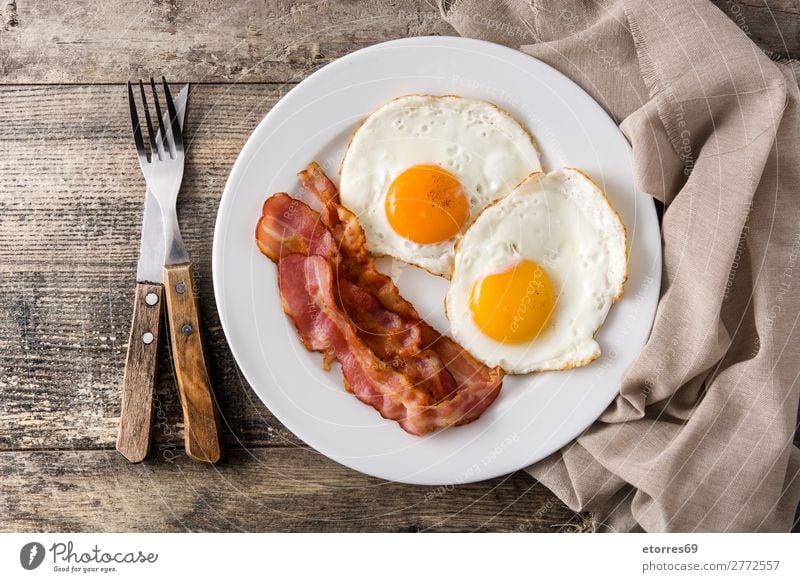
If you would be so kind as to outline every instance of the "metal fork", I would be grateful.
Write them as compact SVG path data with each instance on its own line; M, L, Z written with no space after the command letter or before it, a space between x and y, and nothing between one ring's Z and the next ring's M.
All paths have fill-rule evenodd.
M161 210L164 249L163 272L172 357L184 415L185 447L188 456L196 461L214 463L220 459L222 450L219 417L208 373L207 359L202 338L195 273L181 236L176 211L176 202L183 176L185 153L182 133L174 102L165 79L161 77L168 122L164 123L156 82L151 77L150 86L159 132L154 131L144 83L139 80L139 90L146 124L149 152L146 146L132 84L128 82L128 95L135 143L142 173Z
M174 103L166 81L162 76L163 87L170 123L165 127L155 82L151 77L150 83L159 129L159 135L154 131L148 106L144 84L140 79L139 86L150 145L150 156L148 156L144 142L131 83L128 81L128 92L135 143L142 172L148 185L153 192L161 208L165 243L165 265L190 261L182 240L177 219L176 203L182 180L185 160L183 138Z

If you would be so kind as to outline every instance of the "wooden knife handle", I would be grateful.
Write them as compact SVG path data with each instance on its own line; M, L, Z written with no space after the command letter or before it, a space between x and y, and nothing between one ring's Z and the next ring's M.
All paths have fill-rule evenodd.
M157 360L163 299L163 286L158 284L137 283L135 293L133 313L123 379L120 423L116 446L117 450L130 461L135 463L144 460L148 454L150 446L153 417L153 397L157 367Z
M203 345L193 267L191 263L164 266L164 281L166 292L169 329L174 369L180 394L184 417L185 449L188 456L193 460L204 463L216 463L221 457L222 451L221 434L219 417L209 378L206 354Z

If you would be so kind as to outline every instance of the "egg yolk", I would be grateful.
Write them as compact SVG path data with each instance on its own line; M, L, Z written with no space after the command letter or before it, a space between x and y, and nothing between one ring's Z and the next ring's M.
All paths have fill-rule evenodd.
M386 198L386 215L391 226L398 235L420 244L428 244L446 241L459 233L467 219L469 211L468 199L458 179L442 168L434 165L419 165L408 168L396 177L390 186Z
M548 325L555 306L556 296L552 282L545 271L536 262L529 260L523 260L507 270L489 275L475 282L472 286L470 294L470 308L473 320L480 330L489 337L501 343L512 344L528 342L536 338Z

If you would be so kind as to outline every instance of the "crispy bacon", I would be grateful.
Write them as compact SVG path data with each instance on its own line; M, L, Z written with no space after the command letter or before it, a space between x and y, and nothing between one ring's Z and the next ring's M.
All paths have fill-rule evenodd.
M335 186L316 162L312 162L306 169L297 173L302 185L318 198L323 207L321 218L330 229L344 258L340 270L341 274L376 296L385 307L407 319L423 322L413 305L402 297L390 277L380 272L375 265L375 259L366 249L365 236L356 216L347 209L339 204L338 191Z
M333 291L334 273L330 262L320 255L304 255L293 253L279 261L279 285L284 308L309 348L323 353L328 361L334 358L340 362L346 386L361 401L371 405L386 418L397 421L403 429L412 434L421 435L443 427L470 422L479 416L497 395L500 386L485 382L472 384L455 392L452 396L436 403L430 394L414 385L407 375L398 372L389 366L360 340L350 319L337 304Z
M265 200L262 209L262 215L256 226L256 243L261 252L273 261L278 262L282 256L292 253L313 254L333 258L337 255L336 243L330 232L321 221L319 215L302 202L284 193L278 193Z
M299 175L302 184L321 201L322 213L318 213L302 202L281 192L266 200L256 231L257 244L263 253L278 264L280 293L283 308L293 321L307 350L323 352L326 366L335 359L341 364L346 388L362 401L376 408L384 417L397 421L410 434L422 435L439 428L472 422L493 402L499 392L503 374L499 368L487 368L449 338L442 336L420 318L413 306L403 298L390 278L377 270L374 258L366 251L363 232L355 216L339 204L337 189L315 162Z
M349 258L339 267L346 278L356 281L359 286L373 294L389 310L415 321L419 327L424 346L434 347L447 363L447 368L461 379L459 385L482 376L490 371L492 377L497 375L499 387L504 372L499 368L489 369L473 357L458 344L449 338L441 335L419 316L412 304L403 298L391 278L378 270L373 256L367 250L363 230L354 214L339 204L338 191L335 186L316 162L312 162L306 169L297 173L302 185L318 198L324 209L321 218L332 231L341 252Z
M346 279L339 277L337 281L337 289L341 302L362 338L378 356L386 360L398 357L413 355L417 352L422 341L420 329L414 321L405 320L397 314L384 308L376 298L367 291Z

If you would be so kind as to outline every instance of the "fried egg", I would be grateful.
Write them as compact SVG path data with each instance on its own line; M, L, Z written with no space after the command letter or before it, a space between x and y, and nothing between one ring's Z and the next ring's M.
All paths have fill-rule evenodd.
M601 350L594 336L603 323L613 302L621 296L627 273L626 229L600 188L577 169L563 168L548 174L536 173L531 175L508 196L485 210L466 233L457 248L452 279L446 298L446 309L453 339L490 367L498 365L510 373L568 369L585 365L599 357Z
M356 132L343 159L340 180L341 202L358 216L365 233L368 250L377 255L388 255L425 269L434 274L449 277L452 269L455 242L484 209L493 202L509 194L514 187L530 173L541 169L537 148L530 134L506 112L487 102L453 96L410 95L393 100L370 115Z

